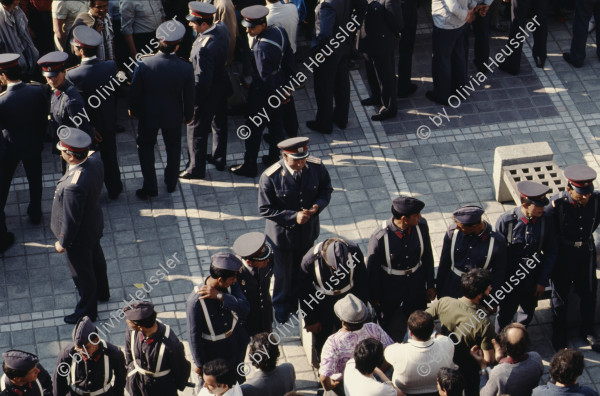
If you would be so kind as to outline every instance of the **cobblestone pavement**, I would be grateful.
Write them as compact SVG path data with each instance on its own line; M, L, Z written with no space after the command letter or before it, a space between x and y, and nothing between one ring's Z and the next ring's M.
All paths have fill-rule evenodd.
M439 257L443 235L455 208L464 204L482 204L491 223L514 205L495 202L492 180L493 152L497 146L546 141L554 151L556 163L561 167L583 161L599 171L600 109L600 63L595 55L595 44L588 38L588 56L582 69L573 69L560 55L570 47L571 21L566 24L551 23L548 47L548 62L543 70L531 66L531 40L525 46L521 76L511 77L496 69L465 103L456 109L446 108L451 120L437 128L428 117L443 111L423 97L431 85L430 64L430 28L422 11L414 60L414 80L420 86L413 98L400 101L400 115L394 120L371 122L372 108L363 108L359 101L369 95L360 71L352 71L351 116L347 129L325 136L309 133L303 122L313 118L315 109L311 78L295 95L302 135L310 136L312 154L323 159L331 174L334 188L331 204L322 214L322 240L333 234L359 242L365 253L369 237L379 221L389 216L390 200L398 194L413 194L427 203L424 214L429 223L436 257ZM231 246L236 237L248 231L262 231L264 224L257 211L257 181L217 171L208 164L207 180L182 183L172 195L161 189L157 197L148 202L140 202L134 195L142 182L135 146L136 121L128 119L122 107L119 123L126 126L126 132L118 135L118 148L125 189L117 201L110 201L104 192L102 199L105 216L105 230L102 244L108 264L112 298L109 303L100 304L98 325L106 334L109 341L123 346L125 325L109 315L132 299L143 283L162 266L169 265L169 277L153 288L147 297L156 304L160 319L171 325L180 338L186 339L185 296L208 270L210 254ZM71 313L76 301L76 293L63 256L54 253L49 221L53 191L59 176L57 160L46 147L44 153L43 225L28 225L26 214L28 195L23 169L18 170L6 209L8 227L16 236L16 244L0 258L0 349L18 348L37 353L46 369L53 370L58 351L70 340L72 326L63 324L63 316ZM296 335L283 339L282 360L293 363L296 369L297 386L308 394L316 394L317 381ZM553 353L549 340L549 301L542 301L530 330L533 343L547 364ZM600 356L585 346L586 370L579 383L600 387ZM244 143L233 133L244 119L235 116L230 125L229 165L241 162ZM160 177L165 159L162 141L157 149L157 169ZM432 129L429 139L419 139L415 132L422 123ZM504 44L505 36L493 34L492 55ZM583 343L573 335L572 346L581 347Z

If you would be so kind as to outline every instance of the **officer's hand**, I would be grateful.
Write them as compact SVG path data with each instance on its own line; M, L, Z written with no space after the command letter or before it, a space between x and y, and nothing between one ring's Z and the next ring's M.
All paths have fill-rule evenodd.
M536 285L536 291L535 289L534 296L538 299L540 299L543 295L545 291L545 287L539 284Z
M305 327L306 331L316 334L320 333L322 329L322 325L321 322L318 322L311 325L308 325Z
M104 140L103 139L101 135L98 131L94 129L94 140L96 143L100 143Z
M194 372L201 377L202 377L202 368L196 366L194 369Z
M297 223L301 225L307 223L310 218L310 215L305 212L308 212L304 210L302 211L297 212L297 217L296 219Z
M472 10L469 10L466 18L466 22L468 23L472 23L474 21L476 16L475 9L470 9Z
M56 241L54 246L57 253L61 253L65 252L65 248L61 245L59 241Z
M312 209L303 209L304 212L310 216L311 216L315 215L318 211L319 207L317 204L315 204L310 208Z
M427 288L426 295L429 302L433 301L436 297L436 292L435 288L429 288L428 290Z
M130 118L136 118L136 116L132 114L132 113L131 109L128 109L128 114Z
M219 292L217 289L207 285L204 285L198 289L198 295L199 293L201 299L208 299L206 298L213 299L217 299L217 295Z

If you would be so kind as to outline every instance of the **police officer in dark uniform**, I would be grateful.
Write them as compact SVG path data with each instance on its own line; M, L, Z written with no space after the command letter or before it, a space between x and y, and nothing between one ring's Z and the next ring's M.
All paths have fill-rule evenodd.
M123 188L117 157L116 134L116 123L117 119L116 108L117 95L113 92L109 96L103 95L106 99L100 100L97 95L97 89L113 86L116 90L116 84L112 80L116 78L117 70L115 62L111 60L105 61L97 58L98 47L104 43L101 34L88 26L80 25L73 29L73 38L72 42L76 56L81 57L81 64L67 70L67 78L77 89L85 100L85 107L91 123L102 139L98 146L104 166L104 181L110 199L117 199ZM94 95L96 100L90 101Z
M72 396L88 394L98 396L123 396L127 374L124 355L120 348L100 338L94 325L89 317L85 316L76 324L72 334L73 343L66 346L58 358L53 378L54 396Z
M242 265L241 260L231 253L219 252L211 257L210 275L200 287L196 287L187 300L186 312L188 324L188 333L191 352L195 363L195 372L202 377L202 366L209 361L222 357L226 357L233 368L243 362L246 349L249 341L249 337L241 322L248 316L250 305L237 282L237 275Z
M593 183L597 175L595 171L586 165L574 165L566 168L563 173L568 182L566 190L551 198L551 204L546 209L554 216L558 238L558 258L553 272L551 276L553 320L553 331L552 342L555 349L560 350L567 346L567 312L569 292L572 284L580 299L581 325L581 335L592 347L593 351L600 352L600 339L594 330L597 288L598 284L596 273L596 251L593 233L597 228L600 222L600 192L594 190Z
M270 95L280 96L276 94L276 90L286 84L291 75L295 73L295 63L286 30L278 26L267 26L266 19L269 9L259 4L242 9L241 14L243 18L242 25L246 27L249 36L253 38L251 49L252 53L252 82L249 89L246 127L248 136L245 142L244 164L237 165L229 169L235 174L250 177L255 177L257 173L257 160L260 147L262 132L267 124L269 131L269 154L262 158L263 163L268 166L276 162L280 156L276 145L284 139L283 124L281 105L287 103L290 99L268 102ZM265 111L268 116L268 120L258 114Z
M437 296L459 298L462 294L460 285L461 275L474 268L482 268L490 271L493 279L493 291L498 290L505 279L507 246L505 237L497 232L493 231L492 226L481 218L484 210L477 206L464 206L452 213L456 224L449 226L444 238L436 281Z
M274 244L274 277L273 304L277 321L284 322L288 320L290 314L296 312L298 291L293 289L297 284L297 279L303 257L312 246L319 235L320 229L319 214L329 204L333 190L329 173L320 159L309 156L308 145L309 137L296 137L282 141L278 146L282 151L283 159L269 167L261 176L259 183L258 203L260 215L266 219L265 234Z
M192 65L174 55L185 33L185 27L180 22L171 20L160 25L155 34L160 43L158 54L143 57L135 70L130 88L129 115L139 119L137 140L138 154L144 180L142 188L136 191L136 197L145 200L158 195L158 189L155 168L154 146L156 145L158 129L161 129L167 156L167 165L164 172L164 180L168 192L172 193L177 187L181 154L181 127L182 121L188 124L192 121L194 101L194 78Z
M90 136L77 128L62 128L59 133L59 142L56 147L61 151L63 159L68 163L69 169L59 181L55 191L51 219L51 229L56 238L55 249L58 253L66 252L67 263L80 297L74 313L63 318L67 324L75 324L82 317L86 315L95 320L97 316L97 301L108 301L110 297L106 263L100 242L104 226L103 215L99 203L104 178L102 161L96 153L89 156Z
M30 202L27 211L30 221L34 224L40 224L42 213L41 208L42 186L42 162L41 155L43 140L47 124L47 99L41 87L23 83L21 79L21 69L18 63L20 55L16 54L0 54L0 86L7 85L7 90L0 94L0 241L0 254L8 249L14 242L14 234L7 230L4 210L8 196L13 176L19 162L23 163L29 185Z
M557 253L557 244L554 221L551 215L544 213L544 207L550 202L545 195L552 190L543 184L530 181L523 181L516 184L521 196L521 205L503 214L496 223L496 230L506 238L508 246L507 251L507 268L505 282L502 287L505 297L499 302L498 313L495 323L495 330L498 335L505 326L513 322L513 317L519 307L517 318L517 322L527 326L531 322L537 303L544 293L545 289L549 284L549 278L556 261Z
M229 51L229 42L230 33L224 23L213 23L214 15L217 10L212 4L195 1L189 3L190 13L186 18L193 29L197 33L197 37L193 44L190 59L194 68L195 88L195 101L193 121L187 126L187 140L189 155L188 167L178 176L184 179L204 179L206 170L208 136L212 128L213 135L212 154L209 158L210 162L216 166L219 171L225 168L227 145L227 98L234 92L225 67Z
M128 373L126 388L130 396L175 396L187 386L191 365L186 359L183 345L169 325L164 324L156 319L157 315L151 302L143 301L126 306L123 310L129 329L125 335L125 354Z
M371 236L369 243L367 263L370 302L378 313L380 324L396 342L402 342L407 328L407 319L413 311L426 309L427 301L435 299L433 255L427 221L420 216L425 203L413 197L399 196L392 201L392 218L383 222Z
M341 322L334 312L335 303L350 293L359 298L367 305L369 291L368 286L367 273L363 254L357 244L338 238L330 238L317 244L305 254L302 260L299 276L300 290L300 307L306 315L304 321L306 330L313 334L313 348L317 349L315 356L320 356L323 345L329 336L341 328ZM322 297L314 297L318 293L322 293Z
M272 255L273 251L271 246L263 233L255 232L249 232L237 238L233 245L233 250L242 260L243 264L237 277L237 279L242 291L250 305L250 311L243 323L244 327L250 337L262 332L270 332L272 328L273 318L273 309L270 291L271 280L273 273Z
M508 44L511 40L522 41L516 38L517 33L523 35L521 29L525 29L526 22L531 18L536 25L532 33L534 41L532 52L536 66L543 69L547 56L547 40L548 30L547 19L549 4L549 0L516 0L511 2L513 19L511 21L507 47L515 49L510 55L506 57L505 61L499 64L500 69L512 75L518 75L520 71L520 63L524 43L522 43L516 48Z
M351 51L351 39L338 43L339 47L328 50L325 46L338 34L342 34L339 28L346 28L348 23L357 24L350 19L353 9L358 23L357 30L360 26L367 7L367 0L322 0L315 9L315 30L311 44L311 50L314 55L322 50L327 51L333 50L318 67L314 68L314 89L317 106L316 120L307 121L307 127L319 133L331 134L334 122L341 129L345 129L348 121L350 98L350 87L348 63ZM335 109L333 104L335 98Z
M416 92L418 86L412 82L412 61L414 49L418 19L418 0L401 0L401 6L404 26L400 34L398 57L398 74L397 91L398 97L404 98L409 96Z
M3 360L3 369L4 373L0 379L0 395L5 396L53 396L52 381L50 375L40 364L37 356L27 352L19 350L8 350L2 354Z
M68 58L68 54L58 51L54 51L40 58L38 62L42 69L42 73L46 78L49 85L52 89L50 104L50 131L53 138L53 145L52 152L56 154L61 154L54 146L58 143L58 133L61 126L65 130L64 134L68 132L67 128L78 128L85 132L97 142L101 139L96 136L92 127L88 121L86 112L84 99L73 84L66 79L65 65ZM64 175L68 164L61 157L61 171Z

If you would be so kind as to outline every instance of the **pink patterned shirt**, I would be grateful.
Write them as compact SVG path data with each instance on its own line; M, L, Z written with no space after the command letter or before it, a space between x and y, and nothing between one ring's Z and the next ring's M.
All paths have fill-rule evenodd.
M353 357L354 349L357 344L361 341L368 338L373 338L379 340L383 345L384 349L395 342L390 337L378 324L372 323L365 323L360 330L353 332L347 332L342 329L328 337L323 347L321 354L321 361L319 370L319 374L329 377L337 373L343 374L347 361Z

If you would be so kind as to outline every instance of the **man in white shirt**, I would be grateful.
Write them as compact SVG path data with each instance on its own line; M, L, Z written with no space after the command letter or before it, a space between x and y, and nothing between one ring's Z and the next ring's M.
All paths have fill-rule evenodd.
M266 0L266 6L269 10L269 14L267 16L267 26L276 25L281 26L287 33L293 53L296 53L296 35L298 23L298 12L296 6L290 3L283 4L278 0Z
M242 391L240 386L237 382L237 378L236 371L231 368L224 359L216 359L206 363L202 366L203 378L203 386L198 396L220 395L218 396L242 396Z
M408 394L433 395L438 393L436 378L437 374L442 367L455 367L453 362L454 344L448 337L439 334L434 338L430 338L434 328L434 321L431 315L421 310L416 310L409 316L408 323L410 338L407 343L402 344L396 343L386 348L384 354L386 361L392 365L394 370L392 379L395 385Z

